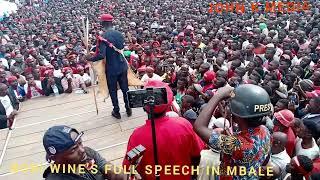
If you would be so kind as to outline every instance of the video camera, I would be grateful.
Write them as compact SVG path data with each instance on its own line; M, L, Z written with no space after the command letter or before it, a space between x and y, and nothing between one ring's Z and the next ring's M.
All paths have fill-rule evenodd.
M167 104L167 97L166 88L147 88L145 89L129 90L127 93L129 104L130 108L134 108L143 107L146 105L156 105Z

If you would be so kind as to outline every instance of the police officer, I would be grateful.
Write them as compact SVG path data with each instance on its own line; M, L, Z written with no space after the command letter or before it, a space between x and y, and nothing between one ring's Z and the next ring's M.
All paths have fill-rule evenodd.
M239 85L236 89L228 86L218 89L217 93L211 99L200 114L195 123L194 128L197 134L209 145L213 148L221 151L221 162L220 173L223 179L258 179L259 167L264 166L268 163L271 148L270 133L268 129L264 126L265 122L263 118L271 113L272 109L269 96L265 90L258 86L250 84ZM219 102L228 98L228 100L233 122L239 126L235 131L228 129L221 131L209 129L208 126L210 119ZM246 172L244 176L238 171L240 167L245 168ZM228 168L232 170L237 167L236 173L228 172ZM253 168L252 173L249 173L252 167ZM269 173L273 173L270 170ZM254 171L257 174L253 174Z
M113 17L109 14L103 14L100 18L101 22L104 32L101 38L99 35L97 38L96 50L94 56L88 59L90 61L97 61L106 58L106 71L107 83L112 102L113 106L112 116L118 119L121 119L120 110L118 102L117 91L117 83L118 83L123 94L126 110L128 117L132 115L132 111L129 106L127 96L126 94L128 90L128 81L127 74L128 66L125 58L121 55L121 51L124 47L125 40L122 34L118 31L113 29Z

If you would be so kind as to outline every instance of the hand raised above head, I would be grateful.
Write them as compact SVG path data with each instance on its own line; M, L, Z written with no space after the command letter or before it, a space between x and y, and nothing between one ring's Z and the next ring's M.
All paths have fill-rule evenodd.
M228 85L226 86L225 86L221 88L218 89L216 93L217 96L219 96L223 99L225 99L231 97L232 91L233 93L234 88Z

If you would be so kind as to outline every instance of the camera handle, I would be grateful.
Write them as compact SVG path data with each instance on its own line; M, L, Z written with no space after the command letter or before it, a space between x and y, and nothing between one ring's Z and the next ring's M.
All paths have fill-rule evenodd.
M148 114L148 119L150 119L151 120L152 134L153 145L155 166L157 166L159 164L158 161L158 155L157 146L156 137L155 124L153 116L155 103L155 97L153 96L149 96L144 102L145 105L149 106L150 110L150 112ZM160 175L156 174L155 173L156 179L156 180L160 180Z

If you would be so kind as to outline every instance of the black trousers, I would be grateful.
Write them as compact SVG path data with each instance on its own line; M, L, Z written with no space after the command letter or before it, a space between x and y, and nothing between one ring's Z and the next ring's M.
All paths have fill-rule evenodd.
M129 90L128 85L127 71L123 72L123 73L115 75L111 75L107 73L107 83L112 102L114 108L113 111L118 112L120 111L118 100L117 91L117 85L118 83L123 94L123 97L126 109L127 108L129 108L129 105L127 95L127 91Z

